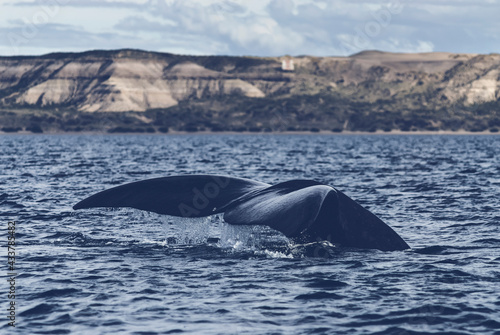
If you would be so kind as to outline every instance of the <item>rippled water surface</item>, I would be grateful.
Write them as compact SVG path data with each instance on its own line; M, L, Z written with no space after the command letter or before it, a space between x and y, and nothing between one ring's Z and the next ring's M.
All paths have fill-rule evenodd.
M23 334L162 334L179 333L226 334L500 334L500 136L233 136L229 135L169 136L65 136L0 136L0 216L2 228L2 321L0 333L13 332L6 322L7 224L11 219L17 222L16 332ZM155 177L195 173L215 173L249 178L272 183L298 178L314 179L336 187L375 213L397 231L411 245L412 250L401 252L346 249L324 246L320 253L301 246L290 245L279 233L259 227L231 227L216 216L204 219L181 219L128 209L111 210L101 209L72 211L72 205L91 194L119 184Z

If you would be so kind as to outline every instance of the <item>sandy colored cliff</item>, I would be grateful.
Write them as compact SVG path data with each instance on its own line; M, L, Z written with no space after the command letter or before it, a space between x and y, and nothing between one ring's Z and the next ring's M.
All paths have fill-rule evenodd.
M211 56L203 57L144 52L136 50L118 50L53 54L37 57L0 57L0 108L4 110L52 110L83 113L88 112L143 112L181 108L185 110L211 110L215 113L238 109L238 101L244 106L258 106L265 100L269 105L280 104L298 115L290 119L295 127L309 120L299 115L310 109L314 114L308 118L321 125L321 104L325 113L336 113L334 127L348 127L350 116L362 109L372 113L387 111L400 112L403 116L414 111L435 112L448 109L466 111L487 104L497 104L500 98L500 54L485 55L441 53L401 54L367 51L347 57L286 57L293 62L294 71L284 71L281 64L285 57L270 58ZM439 128L443 121L436 119L433 125Z

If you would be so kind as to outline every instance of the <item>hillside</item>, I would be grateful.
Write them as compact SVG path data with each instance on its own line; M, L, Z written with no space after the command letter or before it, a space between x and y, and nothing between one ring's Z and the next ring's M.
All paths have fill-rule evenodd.
M275 131L322 130L339 131L440 130L497 131L500 126L500 54L483 55L442 53L402 54L367 51L347 57L293 57L294 71L282 71L282 62L285 58L228 57L224 56L186 56L130 50L51 54L37 57L0 57L0 130L6 132L25 131L40 132L77 131L138 132L165 132L169 130L256 131Z

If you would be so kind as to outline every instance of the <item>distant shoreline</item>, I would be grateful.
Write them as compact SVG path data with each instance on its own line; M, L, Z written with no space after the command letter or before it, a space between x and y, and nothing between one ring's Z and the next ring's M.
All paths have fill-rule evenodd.
M128 49L115 50L98 50L76 53L61 53L29 57L0 57L0 68L8 69L0 73L0 130L4 133L56 133L101 134L105 133L128 134L276 134L293 135L320 134L332 135L369 134L474 134L486 134L500 132L500 107L498 79L494 74L500 71L500 54L460 54L443 52L408 54L366 51L347 57L288 57L188 56Z

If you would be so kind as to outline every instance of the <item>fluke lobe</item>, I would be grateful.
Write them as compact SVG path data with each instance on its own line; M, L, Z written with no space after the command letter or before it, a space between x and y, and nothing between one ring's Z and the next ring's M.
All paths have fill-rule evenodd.
M279 231L296 242L303 243L326 241L345 247L372 249L386 251L405 250L411 247L393 230L376 216L343 193L330 186L308 180L293 180L273 185L263 183L248 179L214 175L182 175L144 180L123 185L106 190L93 195L76 204L73 209L81 209L99 207L129 207L169 215L183 217L202 217L224 212L224 221L233 225L265 225Z

